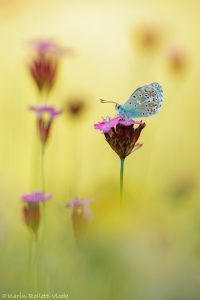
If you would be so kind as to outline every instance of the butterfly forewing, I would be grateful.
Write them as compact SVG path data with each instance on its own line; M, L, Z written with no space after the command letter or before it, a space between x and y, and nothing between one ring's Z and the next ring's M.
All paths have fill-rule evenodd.
M163 97L163 93L162 86L158 83L151 83L151 84L140 87L136 90L133 93L125 103L123 106L123 109L128 112L129 112L130 116L132 111L133 113L133 117L146 117L157 113L158 112L162 102Z

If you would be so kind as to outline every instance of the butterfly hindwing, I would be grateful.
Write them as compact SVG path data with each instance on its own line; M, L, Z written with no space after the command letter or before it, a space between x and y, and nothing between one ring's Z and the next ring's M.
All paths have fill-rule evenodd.
M162 87L159 83L155 82L157 83L151 83L151 84L140 87L136 90L133 93L126 102L122 106L124 111L131 117L147 117L151 115L156 114L161 106L162 101L163 97L163 92Z

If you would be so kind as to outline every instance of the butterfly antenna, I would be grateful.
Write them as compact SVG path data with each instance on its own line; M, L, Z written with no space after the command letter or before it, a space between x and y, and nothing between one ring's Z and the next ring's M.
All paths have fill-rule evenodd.
M108 103L119 104L117 102L113 101L111 101L100 99L100 102L103 103Z

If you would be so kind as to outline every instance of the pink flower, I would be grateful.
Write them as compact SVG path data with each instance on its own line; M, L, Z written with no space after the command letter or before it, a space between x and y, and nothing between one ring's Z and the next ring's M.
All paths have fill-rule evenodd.
M92 216L91 213L90 208L89 210L89 205L91 201L91 199L85 198L77 198L77 197L73 199L65 204L65 207L68 208L72 208L72 210L76 210L82 213L85 219L90 220Z
M67 53L69 54L73 53L73 50L69 48L64 48L60 46L52 40L43 40L37 39L29 42L30 46L35 50L34 56L31 61L29 66L29 70L32 77L36 84L38 89L40 92L44 91L49 92L54 86L58 70L59 62L60 57Z
M36 203L39 202L43 202L48 200L52 198L52 194L48 193L46 194L40 191L33 191L35 192L23 194L22 196L22 200L26 202Z
M107 133L114 127L118 124L121 119L121 118L122 117L118 116L112 119L108 117L104 119L101 122L94 124L94 128L99 130L103 132L103 133Z
M29 108L30 110L35 112L38 116L39 117L43 117L41 116L45 113L48 113L50 118L52 119L55 118L55 117L63 112L63 109L57 109L53 106L48 104L42 104L38 106L31 106L33 105L29 106Z
M87 198L83 198L81 199L76 197L76 198L73 199L65 204L66 209L67 208L71 208L72 210L72 223L74 235L77 240L77 241L86 233L88 225L92 218L91 209L90 211L89 205L91 201L91 200Z
M119 124L127 127L135 124L141 125L143 123L140 121L128 120L124 120L122 117L121 120L120 119Z
M30 41L29 42L30 46L39 53L44 53L42 54L51 53L57 55L62 55L67 53L68 52L72 52L72 49L70 48L63 47L59 45L59 44L54 41L50 39L35 39Z
M117 116L112 119L108 117L104 119L100 122L96 124L94 124L94 128L99 130L103 132L103 133L107 133L113 128L117 125L120 124L124 126L130 126L134 124L142 124L142 122L131 120L124 120L121 116Z
M137 121L124 119L120 116L118 116L112 119L110 118L105 119L101 122L98 123L94 125L94 128L100 130L104 133L106 140L112 149L117 153L120 158L121 159L125 159L128 155L137 150L143 145L139 143L136 143L139 137L141 132L145 126L145 123ZM135 124L140 125L136 128L133 128Z
M52 198L52 194L48 193L46 194L40 191L35 191L31 193L26 193L22 195L22 200L26 203L23 207L22 214L23 214L23 218L25 223L28 227L30 229L34 232L34 233L36 236L39 228L41 216L40 209L40 204L41 202L45 202Z
M42 104L38 106L29 106L29 109L37 114L37 125L40 138L43 144L44 144L47 142L49 135L50 131L54 118L61 114L64 111L61 109L56 109L54 106L46 104Z

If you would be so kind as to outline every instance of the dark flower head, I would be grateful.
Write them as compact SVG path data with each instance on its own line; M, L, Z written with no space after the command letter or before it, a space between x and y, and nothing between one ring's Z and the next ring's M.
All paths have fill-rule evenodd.
M79 98L71 98L67 101L66 105L66 109L68 113L72 116L76 117L81 115L85 108L85 103L83 99Z
M138 139L142 130L145 126L145 123L141 122L137 122L132 120L125 120L120 116L118 116L112 119L110 118L105 119L101 122L94 125L95 129L101 130L103 132L107 142L108 142L112 149L117 153L120 158L120 159L124 159L130 154L134 151L138 149L143 145L137 142ZM135 124L139 125L135 128L134 126Z
M30 72L40 92L44 90L49 91L50 91L54 84L57 73L58 65L58 61L56 57L51 56L47 57L43 52L37 54L37 55L32 61L29 68L30 68Z
M29 106L29 109L33 111L37 114L37 125L40 138L43 144L44 144L47 142L52 124L54 119L64 111L61 109L56 109L54 106L46 104L42 104L38 106Z

